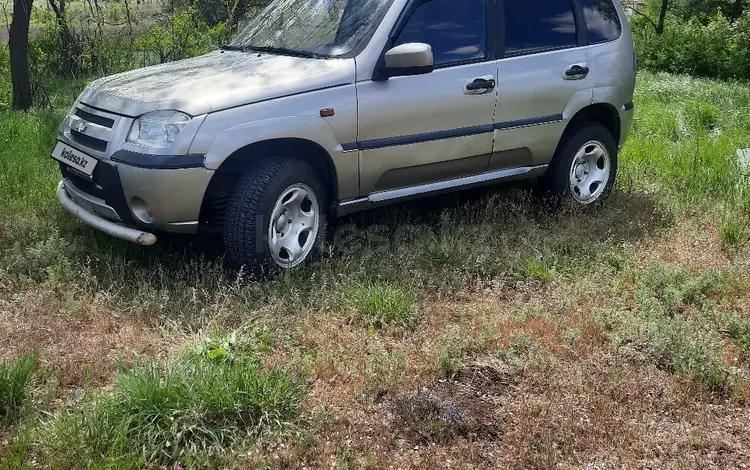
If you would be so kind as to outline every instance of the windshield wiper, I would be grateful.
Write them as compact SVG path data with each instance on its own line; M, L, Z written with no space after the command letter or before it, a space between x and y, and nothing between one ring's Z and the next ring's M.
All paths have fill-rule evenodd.
M226 44L220 46L219 49L223 51L233 51L246 52L248 51L248 47L243 45Z
M265 46L246 46L246 50L254 51L259 52L264 52L276 54L285 55L297 57L312 58L324 58L329 56L308 51L301 51L293 49L281 47Z

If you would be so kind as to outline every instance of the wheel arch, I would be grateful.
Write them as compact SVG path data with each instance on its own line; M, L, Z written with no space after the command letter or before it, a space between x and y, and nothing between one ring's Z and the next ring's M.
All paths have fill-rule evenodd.
M223 228L226 209L233 190L240 177L258 163L275 156L286 156L296 158L306 162L315 170L329 194L328 200L333 201L338 200L338 182L335 165L331 156L319 143L303 138L282 137L254 142L240 147L224 159L216 170L205 193L200 213L200 225L212 231L219 231Z
M563 134L563 139L571 130L575 129L585 122L595 122L601 124L610 131L616 143L620 142L620 135L621 131L619 114L616 108L610 104L606 103L595 103L584 107L575 113L568 123Z

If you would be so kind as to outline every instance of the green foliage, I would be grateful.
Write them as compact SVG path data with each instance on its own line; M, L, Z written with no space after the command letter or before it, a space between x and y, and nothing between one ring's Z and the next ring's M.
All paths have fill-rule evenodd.
M23 409L27 405L30 398L30 389L37 364L37 353L32 351L21 357L8 360L0 363L0 426L8 425L16 422L21 416Z
M729 337L741 352L745 361L750 363L750 317L746 316L742 316L735 314L730 314L726 319L722 326L726 330Z
M723 344L721 336L708 319L714 306L711 297L728 289L724 280L716 271L704 271L694 277L683 271L658 263L650 266L641 273L636 281L636 302L637 308L635 312L612 312L607 315L605 329L609 330L615 344L637 357L654 364L662 370L682 375L712 390L727 391L730 386L730 373L722 362Z
M451 380L455 379L463 365L463 355L465 347L465 343L461 329L457 327L443 335L440 348L438 352L437 363L436 365L439 376L446 379Z
M10 108L12 99L12 88L10 78L10 73L9 52L8 48L3 46L4 47L0 47L0 113L4 109Z
M719 233L722 245L726 249L735 249L744 245L747 241L749 237L748 233L749 229L747 221L739 214L725 216L720 222L719 229Z
M739 17L743 11L748 9L749 4L747 0L670 0L669 11L679 18L685 21L694 18L704 24L708 23L713 18L720 14L731 19L735 19ZM655 10L659 1L651 0L648 6L651 11Z
M529 279L544 282L548 282L552 280L554 276L554 274L544 261L544 260L537 257L530 257L522 259L516 271L519 278L524 279Z
M656 34L651 24L642 17L634 17L632 23L639 65L647 69L709 77L750 79L750 10L735 21L731 21L721 14L717 14L703 24L698 18L682 19L671 14L667 16L663 35Z
M52 466L68 468L108 467L135 468L154 463L163 466L189 466L198 462L211 466L226 460L229 452L255 439L283 432L293 425L299 414L299 405L305 394L301 384L277 368L262 368L257 356L247 353L255 348L255 340L246 341L233 337L224 336L195 347L184 357L162 365L155 363L120 373L112 394L94 397L79 408L59 412L42 430L42 444Z
M162 28L154 28L135 39L135 50L147 57L155 54L155 59L160 63L182 59L202 54L216 48L219 42L225 42L228 37L228 33L225 25L221 23L209 28L193 6L171 14L167 16L168 27Z
M52 194L56 182L60 178L51 171L58 169L49 156L55 141L57 127L61 119L60 114L49 110L37 110L27 113L15 113L0 110L0 196L4 201L4 210L14 211L27 209L31 206L38 206Z
M658 263L647 268L639 279L636 292L641 304L663 315L672 316L683 313L688 307L693 306L701 307L706 301L709 296L720 293L726 290L726 283L718 272L711 270L704 271L694 277L689 276L683 271Z
M186 352L186 357L193 360L198 361L229 363L252 363L260 368L260 360L263 356L271 351L271 346L269 334L267 328L261 327L240 336L237 332L227 332L217 331L210 337L188 348Z
M413 295L409 292L391 285L378 283L370 285L356 285L350 288L346 295L362 322L374 328L381 328L387 325L406 327L412 326L414 320L415 300Z
M654 75L641 73L638 84L636 103L637 110L628 144L622 154L626 163L620 176L637 180L639 185L651 185L657 182L660 187L671 188L671 193L681 201L700 208L707 200L720 201L730 204L729 210L742 211L747 197L747 181L737 166L737 149L747 147L750 120L742 110L750 106L750 88L736 84L662 74Z

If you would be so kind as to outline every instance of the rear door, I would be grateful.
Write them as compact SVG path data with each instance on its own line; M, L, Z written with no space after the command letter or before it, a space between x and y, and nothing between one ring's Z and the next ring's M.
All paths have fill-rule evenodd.
M563 112L571 100L581 100L590 103L592 94L590 80L586 33L579 10L574 8L575 0L503 0L502 17L497 19L503 30L502 58L497 62L498 103L495 118L495 137L490 169L497 169L546 164L551 158L565 127Z
M494 110L496 101L495 76L497 68L491 51L487 21L487 0L433 0L422 3L406 21L402 30L394 32L393 46L408 43L426 43L432 45L435 61L435 71L425 75L393 77L385 81L366 81L357 84L359 121L358 144L360 151L360 192L364 194L417 185L479 173L486 170L492 148ZM490 85L479 89L468 85L479 82Z

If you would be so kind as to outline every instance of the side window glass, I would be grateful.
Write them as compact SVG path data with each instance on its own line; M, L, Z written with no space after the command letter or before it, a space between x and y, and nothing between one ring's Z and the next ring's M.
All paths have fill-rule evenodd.
M590 43L598 43L610 41L617 39L621 33L621 23L617 12L611 0L580 0L584 18L588 29Z
M573 8L571 0L529 0L525 1L511 0L505 0L505 4L506 55L517 55L576 46L576 26Z
M436 66L481 59L486 57L486 15L485 0L432 0L421 5L414 13L408 21L397 40L395 45L418 42L428 44L432 46Z

